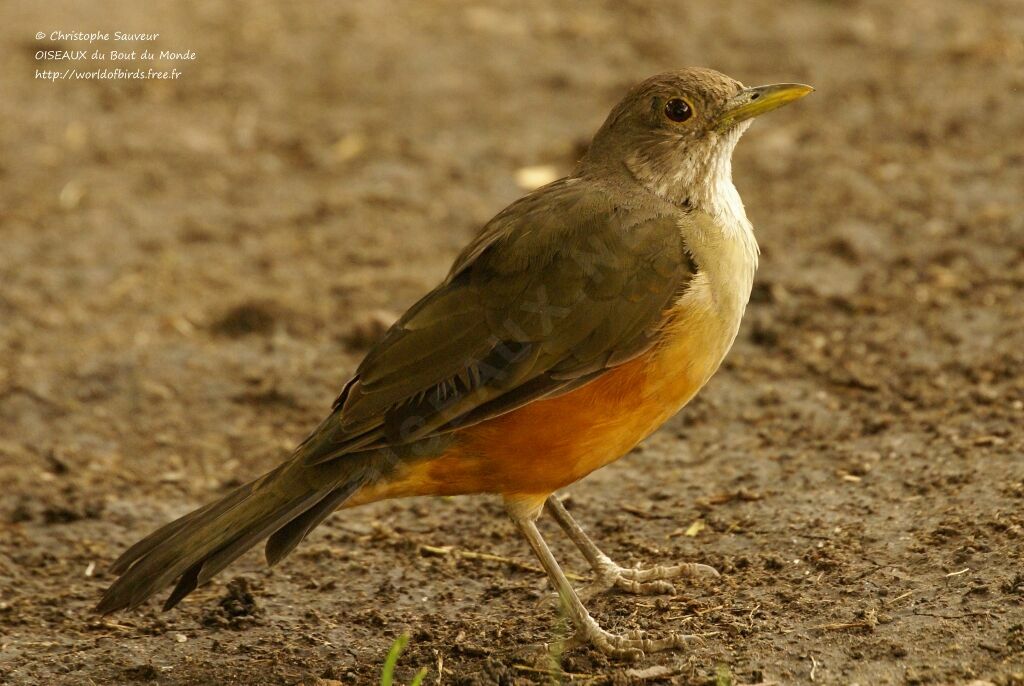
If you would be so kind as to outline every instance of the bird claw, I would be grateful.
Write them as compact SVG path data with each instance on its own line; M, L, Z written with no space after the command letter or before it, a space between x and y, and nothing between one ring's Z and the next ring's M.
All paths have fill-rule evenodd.
M676 588L668 579L717 578L721 575L714 568L704 564L690 563L675 565L655 566L647 568L626 568L618 565L608 558L604 558L596 569L597 579L579 592L582 601L615 588L637 595L675 595Z
M657 638L650 638L643 630L633 630L623 634L614 634L603 629L591 619L571 637L559 643L558 648L563 650L582 645L589 645L612 658L633 662L640 660L647 654L682 648L699 639L695 636L673 633L669 633Z

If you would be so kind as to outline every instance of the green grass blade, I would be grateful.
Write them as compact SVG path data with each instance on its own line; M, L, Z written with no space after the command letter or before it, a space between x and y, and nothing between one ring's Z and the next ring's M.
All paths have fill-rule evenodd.
M428 667L422 667L415 676L410 686L420 686L425 678L428 672Z
M399 656L406 646L409 640L409 634L401 634L393 643L390 648L382 668L381 675L380 686L393 686L394 672Z

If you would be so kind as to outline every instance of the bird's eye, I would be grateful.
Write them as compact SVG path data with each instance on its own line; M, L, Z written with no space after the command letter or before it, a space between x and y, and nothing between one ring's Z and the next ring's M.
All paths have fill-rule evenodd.
M673 98L668 101L665 106L665 116L675 122L684 122L692 117L693 111L690 105L686 100L679 98Z

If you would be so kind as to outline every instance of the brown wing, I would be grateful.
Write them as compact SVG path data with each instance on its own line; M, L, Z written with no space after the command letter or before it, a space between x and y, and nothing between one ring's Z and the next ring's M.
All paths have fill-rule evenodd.
M611 192L578 179L563 179L526 196L495 217L457 259L448 279L408 310L369 353L335 404L335 411L305 443L304 460L316 464L353 451L406 443L500 415L533 400L568 391L651 348L668 306L687 284L695 269L684 247L677 215L620 206Z

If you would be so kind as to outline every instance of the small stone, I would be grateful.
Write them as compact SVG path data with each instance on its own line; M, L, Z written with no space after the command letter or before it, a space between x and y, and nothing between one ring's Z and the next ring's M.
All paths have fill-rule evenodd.
M552 165L537 165L533 166L522 167L515 172L515 181L518 187L525 191L531 191L554 181L559 177L558 170Z

